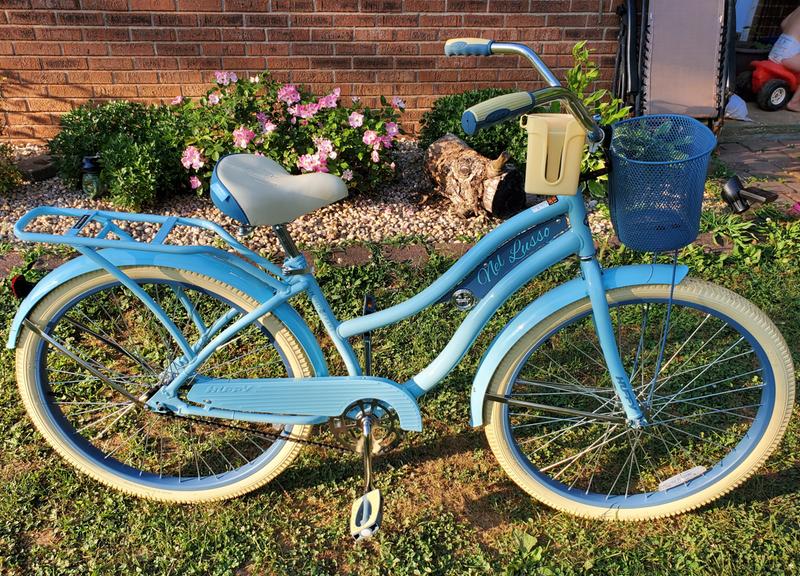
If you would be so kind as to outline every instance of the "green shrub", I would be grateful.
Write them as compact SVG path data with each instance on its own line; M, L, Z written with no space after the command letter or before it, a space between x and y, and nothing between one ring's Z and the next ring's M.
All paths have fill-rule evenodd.
M0 194L5 193L22 183L22 177L19 171L13 163L12 147L5 143L0 143Z
M468 91L458 94L444 96L436 100L432 109L424 114L421 120L420 144L426 147L447 133L453 133L482 155L494 158L507 149L517 166L523 167L526 161L527 141L526 134L516 120L508 121L468 136L461 127L461 115L467 108L490 98L511 92L512 90L485 89ZM602 124L607 125L627 117L629 110L621 100L609 97L609 92L603 89L588 91L599 78L599 67L590 59L591 53L583 41L576 44L572 50L574 65L567 73L567 87L580 96L591 113L600 115ZM587 172L601 168L604 162L601 150L591 154L587 145L582 163L582 171ZM606 189L605 176L588 183L591 195L603 195ZM560 112L560 105L556 103L545 111Z
M187 189L180 161L180 156L183 133L183 118L167 106L148 106L123 100L99 105L89 102L62 116L61 121L62 131L49 143L62 179L69 186L78 188L81 178L81 161L84 156L100 155L101 179L108 187L112 201L122 207L138 209L155 201L158 196L165 196L181 189Z
M205 190L216 160L228 153L247 152L269 156L293 173L320 171L335 174L348 181L351 188L366 189L391 176L394 166L386 149L390 148L399 132L397 122L404 105L398 97L390 104L383 98L379 109L369 109L355 99L349 107L340 102L339 88L320 98L301 88L276 82L266 72L248 79L240 79L233 73L217 71L215 83L200 100L185 100L179 97L174 101L175 110L185 118L187 127L182 162L189 172L192 187Z
M481 130L469 137L461 127L461 117L464 110L487 99L512 92L512 90L489 88L490 89L472 90L439 98L435 101L432 109L424 113L421 120L420 145L426 147L439 138L448 133L456 135L478 152L487 157L496 158L506 149L509 153L518 166L524 165L526 160L526 134L515 121L504 122L487 129Z

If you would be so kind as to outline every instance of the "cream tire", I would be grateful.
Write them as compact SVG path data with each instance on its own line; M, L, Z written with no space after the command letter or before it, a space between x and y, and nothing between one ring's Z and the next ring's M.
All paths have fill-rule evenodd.
M795 377L791 356L785 341L769 318L753 304L729 290L700 280L686 279L675 287L675 299L699 305L721 312L736 322L754 337L763 349L773 372L775 393L773 406L766 428L757 444L740 464L716 481L703 489L684 498L661 504L636 508L619 508L588 504L565 496L564 492L554 489L526 468L525 457L516 447L516 441L510 437L504 418L507 412L505 404L485 400L484 411L485 433L493 453L510 478L530 495L551 507L578 516L598 519L639 521L676 515L702 506L730 492L750 477L776 448L785 432L791 415L794 399ZM524 334L501 361L490 382L489 392L502 396L530 350L568 320L585 313L591 308L587 298L560 309ZM670 289L669 285L647 285L615 289L608 293L609 304L640 299L668 297Z
M209 502L232 498L259 488L274 478L290 465L302 448L302 444L288 441L261 467L238 481L225 486L193 491L161 489L135 482L119 476L73 447L46 409L45 400L36 382L37 352L42 339L26 327L20 333L16 350L16 370L18 387L27 412L37 429L58 454L77 469L108 486L129 494L154 500L178 503ZM219 296L246 311L254 309L259 303L240 291L209 277L189 271L162 267L125 267L126 274L133 279L167 280L185 283ZM36 326L43 326L66 305L82 294L115 281L104 269L81 275L54 289L35 306L28 317ZM312 376L313 370L307 355L292 332L272 314L261 318L261 323L273 337L295 377ZM294 425L291 429L292 437L307 438L312 427Z

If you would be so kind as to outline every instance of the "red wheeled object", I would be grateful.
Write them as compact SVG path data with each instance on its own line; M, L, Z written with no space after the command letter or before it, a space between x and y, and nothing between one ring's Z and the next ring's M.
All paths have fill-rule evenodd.
M800 73L792 71L782 65L769 60L751 62L753 70L743 72L737 76L736 82L737 94L746 99L755 99L761 109L769 111L779 110L784 107L798 87L800 80Z

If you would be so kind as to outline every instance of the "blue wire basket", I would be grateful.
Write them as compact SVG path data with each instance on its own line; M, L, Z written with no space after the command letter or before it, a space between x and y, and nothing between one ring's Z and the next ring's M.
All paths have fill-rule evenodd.
M610 149L611 163L609 198L612 224L621 242L633 250L648 252L674 251L689 244L698 236L702 201L710 156L716 145L716 139L708 128L691 117L678 115L650 115L625 120L614 124Z

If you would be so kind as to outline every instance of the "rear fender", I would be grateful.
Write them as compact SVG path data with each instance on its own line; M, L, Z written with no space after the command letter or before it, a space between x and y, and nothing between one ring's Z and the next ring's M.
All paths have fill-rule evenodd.
M586 284L583 279L579 277L556 287L535 300L513 318L494 339L483 356L474 380L471 395L471 426L483 426L483 410L484 398L496 369L509 350L534 326L558 310L588 296ZM605 269L603 273L603 283L606 291L621 287L649 284L671 284L673 277L673 266L656 264L654 265L636 265ZM675 282L680 283L687 275L688 267L680 265L675 272Z
M233 287L250 296L258 302L263 302L274 295L274 290L259 277L265 273L245 261L223 251L219 251L213 255L176 255L154 252L108 249L98 252L117 267L136 266L155 266L186 270L207 276ZM11 325L7 342L7 348L15 348L23 321L40 300L57 287L81 275L100 269L99 265L82 255L55 269L37 283L31 292L21 303ZM328 376L328 371L324 356L315 337L298 313L285 302L272 312L296 337L309 358L317 376Z

